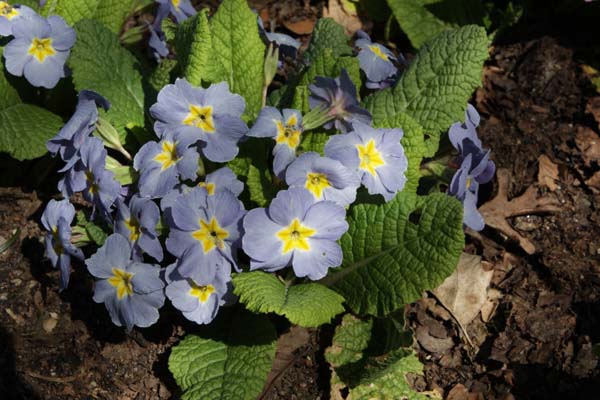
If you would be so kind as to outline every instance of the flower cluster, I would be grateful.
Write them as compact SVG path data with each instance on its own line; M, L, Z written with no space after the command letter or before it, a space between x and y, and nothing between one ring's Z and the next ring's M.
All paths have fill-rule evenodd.
M3 53L5 60L6 70L11 74L17 76L24 76L31 85L38 87L53 88L61 78L66 77L66 70L65 63L76 40L75 30L68 26L64 19L55 15L45 18L34 12L31 8L24 6L12 6L0 0L0 36L13 36L12 40L5 46Z
M453 177L447 192L461 201L464 208L464 224L471 229L478 231L482 230L485 226L483 218L477 209L477 202L479 185L489 182L493 178L495 171L495 163L489 159L490 150L484 150L481 141L478 137L476 129L480 121L480 117L476 109L469 104L465 113L465 123L454 123L449 130L449 138L453 146L459 153L460 166Z

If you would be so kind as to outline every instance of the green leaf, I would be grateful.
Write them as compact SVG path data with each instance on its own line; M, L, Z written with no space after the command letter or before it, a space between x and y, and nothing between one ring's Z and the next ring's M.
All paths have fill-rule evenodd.
M343 297L324 286L317 283L310 283L287 286L274 275L259 271L236 274L233 278L234 293L239 296L241 301L249 310L262 313L272 312L287 317L292 323L307 327L316 327L329 322L336 315L344 311L343 302Z
M406 379L407 373L414 373L418 374L422 373L423 366L415 355L411 351L405 350L395 352L390 358L395 361L385 360L389 365L379 370L370 377L363 380L360 385L350 389L347 400L390 399L425 400L430 398L424 394L418 393L411 388Z
M99 225L89 220L89 215L87 215L82 211L78 211L76 215L77 227L83 230L84 236L88 236L83 240L92 242L99 246L103 245L106 239L112 232L112 228L105 225Z
M18 160L26 160L40 157L46 153L46 141L56 135L62 126L63 122L60 117L40 107L33 105L21 103L17 103L0 111L0 152L7 152L14 158Z
M91 18L93 17L101 0L48 0L40 12L42 16L58 15L64 18L68 25L73 25L82 19Z
M348 44L349 39L345 34L342 26L330 18L322 18L317 21L314 29L309 46L303 57L306 62L311 65L326 49L330 49L334 60L343 55L352 55L352 49Z
M404 133L401 143L404 149L408 162L408 167L406 173L407 181L403 190L405 192L416 193L419 184L421 163L425 152L424 136L422 127L406 114L400 114L389 119L383 120L377 123L375 127L382 128L402 128Z
M349 364L356 363L363 358L363 353L367 348L370 340L373 323L372 318L365 321L355 317L350 314L346 314L343 318L341 324L336 328L331 347L327 348L325 352L325 360L335 368Z
M484 11L480 0L386 0L390 7L402 30L406 33L412 44L415 48L419 48L423 43L446 30L469 24L474 24L483 25L483 21Z
M382 205L370 204L360 204L353 207L348 217L349 231L340 239L344 257L341 269L320 281L343 295L348 306L357 313L384 316L421 297L422 293L439 285L455 268L464 245L464 235L462 225L462 204L455 199L443 194L433 194L426 197L419 197L412 193L400 192L393 200Z
M10 83L8 79L8 72L4 69L3 47L0 47L0 110L7 108L21 102L20 96L17 91Z
M298 150L302 152L307 152L311 151L319 153L322 157L324 154L324 148L331 135L324 132L318 131L310 131L308 132L304 132L301 137L301 141Z
M208 18L208 9L204 9L193 17L188 19L177 28L175 38L175 46L177 56L183 76L193 85L200 86L203 80L207 82L216 82L225 79L226 72L222 70L223 66L213 54L213 43Z
M487 37L484 29L476 26L468 26L452 31L446 31L422 47L415 59L394 88L389 88L364 98L364 105L372 114L375 125L400 113L405 113L422 126L431 139L426 142L426 157L432 156L437 149L441 133L447 130L452 123L463 120L467 101L476 87L480 85L483 62L487 57Z
M224 75L220 80L226 80L229 84L231 91L243 96L246 102L246 116L255 117L262 107L262 91L264 76L263 72L264 66L265 46L258 32L257 16L250 9L246 0L223 0L210 22L210 27L213 42L212 57L216 57L221 64Z
M93 18L102 23L114 33L120 33L124 23L129 15L133 13L135 7L139 0L100 0Z
M193 335L189 335L173 348L169 360L169 368L178 384L184 390L182 400L210 399L233 400L253 400L261 392L275 356L276 332L266 317L243 314L238 318L234 318L225 338L221 340L211 339Z
M245 184L245 190L242 198L248 208L253 208L251 202L260 207L266 206L277 193L277 189L271 177L270 172L269 160L270 148L265 140L251 138L240 144L240 151L236 158L226 164Z
M119 133L123 143L127 143L126 137L128 132L125 128L131 129L144 126L144 92L142 86L142 78L135 57L120 45L118 37L99 22L94 20L81 20L75 27L77 34L77 42L73 48L68 63L73 72L73 80L76 90L90 89L99 93L108 99L111 104L110 110L106 113L106 117Z

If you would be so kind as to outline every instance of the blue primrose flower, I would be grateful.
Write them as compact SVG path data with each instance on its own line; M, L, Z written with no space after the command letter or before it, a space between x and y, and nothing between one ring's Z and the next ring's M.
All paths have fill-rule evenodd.
M237 269L232 249L236 247L241 234L241 218L246 214L242 204L230 191L223 191L210 197L206 189L196 187L186 194L181 195L170 208L170 217L166 219L170 226L170 232L166 242L167 249L178 258L178 273L184 277L193 279L197 284L204 285L213 282L217 274L230 275L232 265Z
M392 52L384 46L380 44L372 42L368 34L362 31L357 32L358 39L355 44L360 49L358 56L360 67L365 73L367 80L371 87L375 86L378 88L382 88L381 86L389 84L389 79L397 74L398 70L394 64L396 58Z
M254 137L269 137L275 139L275 146L273 150L274 160L273 170L276 175L282 179L284 178L285 170L290 163L296 158L296 150L300 143L303 131L302 122L302 116L300 111L292 109L284 109L282 113L274 107L267 106L262 109L255 123L247 135Z
M297 51L301 44L299 41L286 34L266 31L264 27L264 24L260 16L257 16L258 23L259 29L259 33L266 38L266 41L272 43L276 43L280 51L280 55L284 55L295 59Z
M114 231L129 239L133 249L133 258L137 260L142 260L143 251L159 261L163 260L163 250L158 237L156 226L160 217L160 212L158 207L152 200L135 195L130 198L129 205L126 205L122 199L117 199L117 212L114 224Z
M229 167L223 167L206 175L204 181L200 182L198 186L206 188L208 195L211 196L226 190L230 191L234 196L238 197L244 190L244 184L237 177Z
M164 33L160 28L156 29L151 25L148 27L150 34L150 38L148 42L148 46L152 49L152 55L158 63L162 58L166 58L169 54L169 48L167 47L166 38Z
M116 232L107 238L103 246L92 256L86 262L88 270L96 279L93 298L96 303L104 303L114 324L118 326L125 326L129 332L134 326L147 327L155 323L159 317L158 309L164 304L164 282L159 278L160 270L158 266L131 261L131 248L127 239Z
M370 113L359 106L355 87L348 74L343 68L338 78L316 77L314 84L309 85L310 94L309 97L309 104L311 109L321 106L328 110L328 115L334 119L323 125L327 129L334 127L344 133L352 129L352 123L358 121L366 124L370 124L372 118Z
M38 15L34 14L20 20L18 24L13 24L12 31L14 39L9 42L4 49L4 53L6 68L9 73L16 76L24 76L31 85L38 87L53 88L65 74L65 63L76 40L75 30L68 26L62 17L56 16L51 16L46 19Z
M224 162L232 160L238 153L237 143L246 133L248 129L241 117L245 109L245 102L242 96L230 93L228 84L224 82L213 84L206 89L191 86L185 79L177 79L175 84L166 85L158 94L157 103L150 108L150 112L156 120L154 127L160 138L168 132L172 132L177 140L184 140L193 143L199 141L204 155L210 160L216 162Z
M297 277L307 277L313 281L323 278L329 269L341 265L343 255L340 245L336 241L349 229L345 217L345 208L331 201L316 201L313 195L304 188L294 187L284 191L280 191L272 201L268 209L258 208L249 211L243 222L245 233L242 239L242 249L251 258L250 270L262 269L268 271L276 271L291 265Z
M460 167L454 175L448 190L448 194L455 197L463 203L463 221L464 225L476 231L481 231L485 226L483 218L477 208L477 203L479 183L475 177L481 172L481 163L479 169L473 169L472 160L472 155L468 154L462 162Z
M325 145L325 155L339 161L348 168L355 170L360 174L362 183L368 190L369 194L380 194L389 202L397 193L403 189L406 181L405 173L409 164L400 141L404 132L400 129L375 129L359 122L355 122L353 131L346 134L332 136Z
M484 150L481 141L478 137L476 129L480 122L480 117L476 109L469 103L465 113L465 122L462 124L458 122L453 124L449 130L449 138L453 146L459 153L459 159L461 162L470 154L472 158L471 164L472 168L475 172L474 177L478 183L483 184L488 182L493 178L495 171L495 163L489 159L490 154L490 150Z
M52 200L48 203L41 218L42 225L48 232L45 239L46 254L55 268L59 268L60 276L60 291L64 290L68 285L70 274L71 256L83 261L84 257L82 251L74 246L70 241L71 235L71 223L75 215L75 210L72 204L66 199L60 201Z
M354 202L356 197L356 192L361 183L361 179L357 172L346 167L340 161L325 157L321 157L317 152L308 152L302 154L287 168L286 175L286 183L291 187L297 186L306 188L313 196L317 200L331 200L342 206L347 206Z
M8 2L0 1L0 36L8 36L12 35L12 26L16 23L23 18L26 18L35 14L35 11L28 7L23 5L19 5L11 6Z
M190 148L191 141L187 138L175 139L172 133L166 133L159 142L148 142L142 146L134 158L134 168L140 172L138 184L140 195L144 197L162 197L171 191L179 181L180 177L184 179L195 179L197 174L199 155L195 148Z
M77 105L74 113L69 120L61 129L56 136L49 140L46 145L49 152L54 156L59 153L61 157L67 164L63 169L63 171L70 169L80 158L79 154L79 150L87 138L91 136L95 129L98 118L98 106L107 110L111 107L107 99L95 92L88 90L83 90L79 92Z
M166 268L165 279L167 283L165 294L170 299L175 308L181 311L185 318L198 324L209 324L216 316L220 306L225 304L223 298L228 291L227 281L225 279L226 275L217 273L213 282L202 285L197 284L194 280L181 276L175 268L176 264L172 264Z
M84 199L92 203L94 211L99 210L104 217L110 220L110 214L112 205L120 195L121 189L119 182L114 179L114 174L105 168L107 152L99 138L92 137L85 142L80 149L81 160L73 166L69 173L65 175L63 183L63 189L68 188L72 193L81 191Z
M184 21L188 18L195 15L196 11L189 0L155 0L159 4L159 8L157 12L157 19L161 19L165 17L170 13L175 19L178 24Z

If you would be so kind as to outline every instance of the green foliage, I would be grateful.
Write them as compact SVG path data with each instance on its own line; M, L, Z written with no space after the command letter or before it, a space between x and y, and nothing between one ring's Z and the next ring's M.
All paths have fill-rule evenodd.
M462 205L455 199L443 194L434 194L422 198L412 193L401 192L391 201L383 205L361 204L353 206L348 217L349 231L340 239L344 257L341 269L332 273L322 281L343 295L348 306L356 313L384 316L419 298L423 292L439 285L455 268L464 245L464 236L462 226Z
M245 190L243 199L248 207L255 205L262 207L266 206L277 193L277 188L274 183L270 173L269 157L271 150L266 141L254 138L251 138L240 144L240 152L233 160L227 163L228 167L245 183Z
M376 93L364 99L364 105L372 114L375 125L400 113L404 113L411 117L424 128L425 132L431 136L426 142L426 157L432 156L437 150L441 133L447 130L452 123L463 120L466 103L476 87L480 85L483 62L487 57L487 37L484 29L476 26L468 26L452 31L446 31L423 46L410 66L400 79L396 86Z
M344 311L343 302L343 297L324 286L317 283L308 283L289 286L284 284L277 276L259 271L236 274L233 278L234 293L240 297L240 302L244 303L249 310L262 313L272 312L287 317L292 323L307 327L315 327L330 322L334 316Z
M120 45L118 37L99 22L94 20L81 20L75 27L77 34L77 41L72 50L68 63L73 72L73 80L76 90L90 89L99 93L108 99L111 103L111 109L107 112L105 117L115 128L119 133L122 142L127 143L126 137L129 131L125 128L132 129L144 126L144 92L142 88L142 78L135 57Z
M266 317L247 314L232 319L231 325L227 327L226 332L219 339L189 335L173 348L169 360L169 368L178 384L184 390L182 400L210 399L233 400L248 400L255 399L262 389L275 354L276 332Z
M210 21L210 28L212 35L212 55L221 65L222 74L217 81L226 80L229 84L231 91L243 96L246 102L246 116L255 117L262 107L262 91L264 76L264 66L265 46L258 32L257 17L249 7L246 0L224 0Z
M89 217L82 211L78 211L76 215L76 220L77 222L76 227L73 232L77 232L83 234L83 241L93 242L98 246L102 246L107 238L112 232L112 228L105 225L99 225L91 221Z
M195 16L182 23L176 31L175 38L175 45L177 57L179 62L182 75L193 85L200 86L203 80L206 82L218 82L226 74L217 58L213 56L213 43L208 18L208 9L204 9Z
M324 155L324 148L331 135L324 132L318 131L310 131L302 134L301 139L298 151L307 152L312 151Z
M10 84L8 72L4 69L4 60L2 56L4 48L0 47L0 111L21 102L20 96L15 88Z
M343 27L332 19L328 18L323 18L318 20L315 26L308 49L304 55L304 59L308 64L312 64L326 49L330 49L334 60L340 56L352 54L352 48L348 45L349 38L345 35Z
M446 30L469 24L474 24L483 25L484 10L480 0L386 0L401 28L406 34L415 48L419 48L427 41L433 38Z
M148 82L152 88L157 93L166 85L172 82L172 76L178 65L177 60L167 59L163 59L153 71L149 77Z
M405 377L407 373L421 373L422 365L410 350L396 346L383 352L377 351L373 345L381 340L382 333L376 326L381 325L381 321L371 319L361 320L348 314L344 316L342 322L336 329L331 346L325 351L325 357L335 370L332 379L332 392L348 386L350 399L426 399L427 397L414 391L408 384ZM337 396L332 393L332 398Z
M7 152L14 158L18 160L26 160L40 157L46 153L46 141L58 133L63 124L61 118L47 110L34 105L21 103L16 103L0 111L0 152Z
M404 149L408 162L408 167L406 173L407 180L403 192L416 193L419 184L421 163L425 150L423 128L406 114L399 114L394 117L378 122L375 127L382 128L402 128L404 133L401 143Z
M41 14L45 16L56 15L62 16L69 25L73 25L84 19L94 19L102 23L114 33L119 33L123 24L127 17L133 10L138 0L48 0L42 9Z

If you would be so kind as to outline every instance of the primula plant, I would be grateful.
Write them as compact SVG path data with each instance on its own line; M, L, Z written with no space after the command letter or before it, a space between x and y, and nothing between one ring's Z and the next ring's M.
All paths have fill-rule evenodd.
M478 186L492 180L495 168L477 135L479 115L467 102L480 81L488 40L484 29L472 25L446 30L424 43L409 64L397 53L362 32L351 38L331 18L318 20L307 48L282 33L267 32L245 0L224 0L210 18L208 10L196 11L189 1L114 1L49 0L42 6L30 1L25 6L0 2L0 50L3 72L0 76L0 150L21 161L51 154L60 174L55 200L50 200L42 216L47 257L60 274L59 290L68 290L71 269L86 269L94 282L93 301L103 304L111 321L127 331L152 326L170 306L196 327L172 349L168 364L185 398L253 399L260 393L274 358L277 335L274 320L307 327L338 323L327 359L332 369L332 387L348 387L350 398L422 398L407 385L403 375L422 369L403 339L402 308L438 285L454 271L464 244L464 229L482 230L485 224L477 210ZM155 14L155 21L140 28L139 35L120 33L124 22L139 6ZM427 165L451 158L444 168L455 173L436 174L434 185ZM283 83L276 71L286 63L292 74ZM378 352L366 346L371 341L382 341Z

